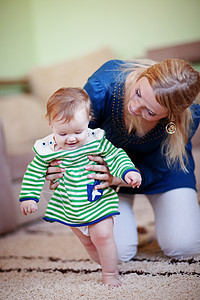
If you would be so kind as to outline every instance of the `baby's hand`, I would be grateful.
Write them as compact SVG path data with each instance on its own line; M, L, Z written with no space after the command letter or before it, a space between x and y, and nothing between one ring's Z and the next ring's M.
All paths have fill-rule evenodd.
M138 189L141 183L141 179L142 181L140 173L132 171L128 172L125 176L125 181L133 187L131 188L135 188L136 186Z
M29 214L28 213L30 214L37 211L38 207L37 208L37 203L33 200L29 200L21 202L21 212L25 215Z

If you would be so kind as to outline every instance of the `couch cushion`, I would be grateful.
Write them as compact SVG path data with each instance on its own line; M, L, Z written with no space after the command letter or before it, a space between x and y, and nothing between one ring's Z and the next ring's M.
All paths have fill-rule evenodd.
M15 95L0 97L0 118L2 122L4 132L6 148L8 154L18 154L32 151L32 147L36 139L43 137L51 132L48 123L44 116L45 112L44 110L35 97L27 94L17 94Z
M105 62L113 58L113 55L110 49L104 48L97 51L87 55L74 59L50 66L46 67L39 67L32 70L29 76L30 85L33 93L40 99L46 103L49 97L58 89L62 87L83 87L89 77L95 71Z

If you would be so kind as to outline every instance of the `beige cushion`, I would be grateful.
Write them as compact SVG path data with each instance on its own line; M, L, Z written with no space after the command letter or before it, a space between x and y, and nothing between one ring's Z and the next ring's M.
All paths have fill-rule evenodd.
M46 103L49 97L58 89L62 87L83 87L89 77L95 71L105 62L113 58L113 55L110 49L104 48L97 51L87 55L68 61L62 62L58 64L46 67L39 67L35 69L29 74L29 78L32 91L35 95L37 97Z
M44 116L45 113L44 110L37 100L33 96L24 94L18 94L16 95L5 96L0 98L0 118L2 122L4 133L6 145L6 149L8 154L18 154L26 152L32 151L32 147L36 139L43 137L51 132L47 121Z

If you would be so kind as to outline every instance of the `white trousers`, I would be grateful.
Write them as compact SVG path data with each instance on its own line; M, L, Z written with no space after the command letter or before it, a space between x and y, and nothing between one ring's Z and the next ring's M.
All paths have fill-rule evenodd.
M197 198L197 194L195 190L188 188L179 188L161 194L147 195L148 198L154 210L157 240L164 254L169 257L178 258L193 256L200 253L200 209ZM116 217L114 227L115 240L118 248L118 259L122 261L128 261L136 255L137 251L138 238L137 235L137 228L132 207L133 207L133 195L127 194L119 194L119 207L120 215Z

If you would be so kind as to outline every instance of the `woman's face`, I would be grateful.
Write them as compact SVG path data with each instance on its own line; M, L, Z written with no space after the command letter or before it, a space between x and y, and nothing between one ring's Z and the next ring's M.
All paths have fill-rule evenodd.
M149 83L148 79L146 77L142 77L136 82L131 91L128 106L128 110L131 115L136 116L142 117L144 119L148 121L154 121L159 120L165 117L167 117L168 113L168 111L157 102L152 88Z

